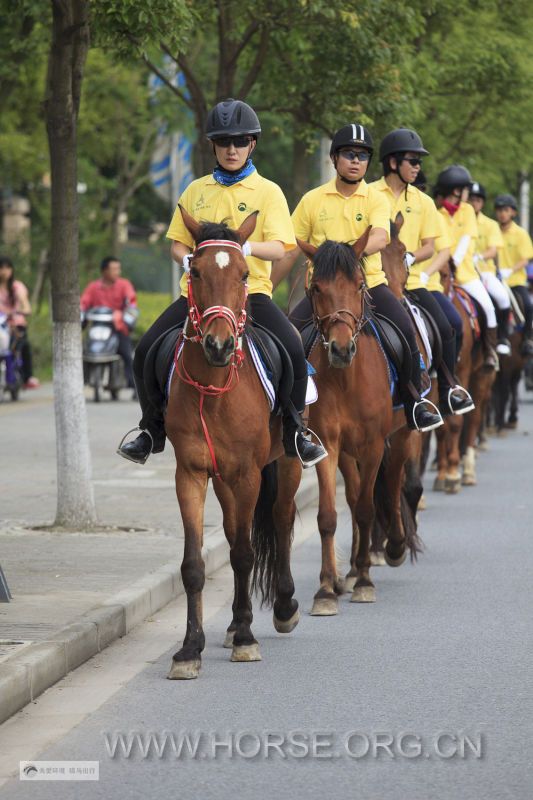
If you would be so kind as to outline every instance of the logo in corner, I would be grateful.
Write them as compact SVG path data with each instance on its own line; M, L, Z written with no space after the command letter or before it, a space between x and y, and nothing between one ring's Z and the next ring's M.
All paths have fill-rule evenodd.
M361 213L357 213L356 217L355 218L357 222L359 222L363 220L363 215Z

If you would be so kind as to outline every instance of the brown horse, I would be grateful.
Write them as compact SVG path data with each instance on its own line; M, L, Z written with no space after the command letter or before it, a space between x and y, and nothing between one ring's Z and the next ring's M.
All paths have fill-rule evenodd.
M189 315L180 350L176 349L175 364L164 424L176 456L176 490L183 522L185 542L181 570L188 603L186 635L181 649L174 654L169 679L185 679L198 677L205 640L202 624L202 592L205 574L202 552L204 506L207 487L210 477L222 509L224 530L230 547L230 560L234 571L235 589L232 624L228 630L227 644L232 646L232 661L260 661L259 646L252 633L252 607L249 587L254 558L250 534L263 469L268 462L282 454L280 424L269 427L270 415L269 405L253 364L241 347L246 317L247 265L241 247L254 231L257 214L251 214L235 232L223 225L200 224L182 209L184 222L196 242L189 273ZM274 622L278 630L288 633L298 622L298 604L292 597L294 589L289 563L290 529L284 538L278 533L275 564L279 574ZM287 505L284 494L280 492L279 503ZM267 555L271 540L262 546Z
M311 614L324 616L336 614L338 610L338 595L344 591L344 582L338 575L335 549L336 513L336 471L338 465L345 479L346 495L353 523L352 571L355 582L351 598L352 602L374 602L375 588L370 576L370 537L375 513L373 493L386 439L395 428L405 424L403 413L393 414L387 365L380 343L371 335L361 335L366 320L364 310L364 280L359 261L369 235L369 229L353 246L327 241L318 248L304 242L299 242L300 249L313 261L313 272L308 291L321 343L312 350L309 360L315 369L319 399L309 410L309 426L322 439L330 457L316 466L319 486L318 524L322 545L322 563L319 589L315 595ZM401 564L406 556L406 540L400 516L394 513L385 549L385 558L393 567ZM295 464L285 464L292 472L299 468ZM390 486L391 495L396 496L396 487Z

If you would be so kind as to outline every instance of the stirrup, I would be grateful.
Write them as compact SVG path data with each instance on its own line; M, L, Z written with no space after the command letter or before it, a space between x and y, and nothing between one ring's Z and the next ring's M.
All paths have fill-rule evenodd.
M142 463L144 464L153 451L154 445L154 439L152 435L148 429L142 429L139 425L128 431L122 438L116 451L116 453L124 457L126 456L120 451L127 437L132 433L139 431L148 435L151 441L151 448L150 452L146 458ZM139 463L138 461L133 463Z
M416 419L415 412L417 408L421 405L426 404L432 407L439 418L439 422L435 423L435 424L424 429L422 432L427 432L437 428L444 424L440 411L436 405L431 401L425 398L421 398L421 399L415 402L413 406L412 413L413 423L417 431L421 430L418 426Z
M451 413L456 416L462 415L471 411L475 409L475 405L472 397L468 391L463 387L459 385L454 386L449 388L448 393L447 401L448 407ZM452 411L451 402L451 396L453 392L462 392L464 395L466 400L470 402L471 406L469 409L468 407L456 411Z
M315 465L328 456L328 453L322 442L316 433L312 429L305 427L305 428L296 430L294 436L294 443L295 449L298 459L299 459L303 469L309 468ZM297 438L299 433L302 433L305 437L305 434L310 434L315 437L318 442L320 446L324 451L324 455L317 458L310 462L304 462L301 457L298 450L297 443Z

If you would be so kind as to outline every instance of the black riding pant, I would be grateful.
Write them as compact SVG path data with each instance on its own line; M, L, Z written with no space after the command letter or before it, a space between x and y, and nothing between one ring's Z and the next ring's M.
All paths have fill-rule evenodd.
M287 318L270 297L264 294L250 294L248 300L248 309L250 317L278 337L285 347L292 361L294 373L294 383L290 398L298 412L304 411L307 382L307 366L301 338L295 330ZM163 334L175 325L185 321L188 309L187 298L181 297L166 309L143 336L136 347L133 365L136 384L143 415L140 425L141 428L149 427L149 414L153 419L152 407L144 390L143 379L144 362L152 344ZM155 414L155 418L163 419L160 414Z
M453 328L439 304L435 299L431 292L424 288L420 288L413 291L408 292L415 302L431 315L438 328L442 342L442 360L447 368L449 375L453 376L455 368L456 354L455 337L455 333ZM442 394L446 393L450 387L450 382L440 365L437 368L438 384Z
M462 348L463 334L463 322L459 313L447 295L440 291L432 291L431 294L442 310L455 332L455 341L456 361Z
M526 286L516 286L512 288L513 293L517 296L520 306L522 307L525 319L525 329L524 333L527 339L532 337L533 305L528 290Z

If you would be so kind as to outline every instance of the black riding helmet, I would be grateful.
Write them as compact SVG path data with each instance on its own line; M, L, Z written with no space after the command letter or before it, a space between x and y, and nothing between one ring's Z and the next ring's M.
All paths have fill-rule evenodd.
M484 200L486 200L486 191L484 186L475 181L470 184L470 197L474 196L482 198Z
M470 185L473 181L469 171L464 166L455 164L448 167L439 173L436 183L436 191L438 194L447 195L455 188L463 188Z
M225 136L251 135L257 138L261 131L261 126L256 113L249 105L242 101L229 98L218 103L214 108L210 110L207 117L206 132L207 138L211 140Z
M341 147L357 146L364 147L371 155L373 152L373 140L368 130L363 126L359 124L351 124L341 127L334 135L331 143L330 152L330 156L334 156Z
M510 194L501 194L495 197L494 206L496 208L510 207L516 211L518 210L517 202L514 196Z
M420 136L413 130L406 128L398 128L388 133L380 143L379 158L382 162L388 156L394 155L398 153L413 152L423 155L429 155L429 153L424 147Z

